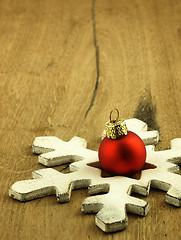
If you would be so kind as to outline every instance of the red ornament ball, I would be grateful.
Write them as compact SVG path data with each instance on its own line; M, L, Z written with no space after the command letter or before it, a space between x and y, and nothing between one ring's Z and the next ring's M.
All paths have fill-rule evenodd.
M141 138L136 134L130 131L128 131L127 135L115 140L111 139L107 137L104 138L100 145L98 154L99 156L99 161L101 165L104 170L112 175L120 175L129 176L133 175L138 172L142 169L145 163L146 159L146 149L144 144Z

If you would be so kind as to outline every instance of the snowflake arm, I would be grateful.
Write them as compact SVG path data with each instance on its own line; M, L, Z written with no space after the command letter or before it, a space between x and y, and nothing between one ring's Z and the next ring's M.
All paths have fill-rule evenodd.
M52 166L59 165L70 162L70 169L71 173L64 174L50 168L39 170L32 173L34 179L16 182L9 188L9 194L11 197L21 201L26 201L52 194L56 194L58 202L66 202L70 200L72 189L88 187L89 194L94 196L90 196L86 198L82 205L82 211L86 213L91 212L96 213L96 225L106 232L112 232L124 229L127 225L127 216L126 212L131 212L145 217L149 209L148 203L143 200L130 196L133 191L145 196L149 195L150 187L157 188L167 191L166 198L166 202L175 206L181 206L181 187L180 183L181 177L177 173L179 169L178 165L181 165L181 139L175 139L171 141L171 150L159 151L154 151L154 146L158 141L158 131L147 131L147 125L138 119L127 120L128 129L134 131L144 140L145 144L151 144L151 146L146 146L147 152L147 157L146 162L157 167L153 169L147 169L143 171L139 180L121 176L101 178L101 170L97 168L93 167L87 164L98 162L98 152L87 149L87 142L83 139L76 137L72 138L69 142L65 142L55 137L40 137L36 138L33 144L33 152L39 154L39 162L46 166ZM95 196L97 193L106 193L104 194Z

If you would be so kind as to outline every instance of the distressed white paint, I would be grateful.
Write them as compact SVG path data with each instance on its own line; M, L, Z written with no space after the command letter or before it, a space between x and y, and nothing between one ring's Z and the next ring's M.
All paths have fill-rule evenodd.
M181 139L175 139L171 141L171 150L159 151L154 151L154 145L158 140L158 131L153 131L147 132L147 125L141 121L136 119L131 119L126 122L129 130L141 133L140 136L145 139L145 143L149 142L150 146L146 146L147 152L147 157L146 162L156 165L157 168L142 171L142 177L138 180L122 176L117 176L109 178L103 178L100 176L101 170L87 165L89 163L98 161L98 152L86 149L87 144L86 140L76 137L72 138L69 142L65 142L55 137L40 137L36 138L33 144L33 152L39 154L39 162L46 166L51 166L60 165L71 161L70 167L71 173L64 174L50 168L39 170L32 173L34 179L16 182L9 188L9 194L11 197L21 201L26 201L53 194L56 194L58 202L66 202L70 200L72 190L78 188L88 187L90 195L96 195L86 198L82 205L81 212L88 213L96 213L96 223L99 228L106 232L120 231L128 225L126 212L130 212L139 215L144 216L148 213L149 207L148 203L143 200L130 196L133 191L145 196L149 194L150 187L156 188L167 191L166 198L166 202L178 207L181 206L181 176L175 173L179 171L178 165L181 164ZM105 193L107 194L97 195L99 193Z

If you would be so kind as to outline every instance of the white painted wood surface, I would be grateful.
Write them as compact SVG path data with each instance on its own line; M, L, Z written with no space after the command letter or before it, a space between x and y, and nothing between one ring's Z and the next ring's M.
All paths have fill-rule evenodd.
M144 141L146 145L148 143L152 145L146 147L147 151L147 157L146 162L157 166L157 168L144 170L139 180L134 179L122 176L118 176L106 178L101 177L101 170L87 165L89 163L98 162L98 153L86 148L87 144L85 140L78 137L73 137L69 142L65 142L55 137L37 137L33 144L33 152L39 154L39 162L46 166L54 166L70 162L70 169L71 173L65 174L59 172L51 168L44 169L32 172L35 179L16 182L9 188L9 196L20 201L27 201L53 194L56 194L58 202L68 202L70 199L72 189L88 187L90 195L94 195L86 198L81 207L82 212L87 213L96 213L96 223L99 228L106 232L112 232L119 231L127 227L128 221L126 211L143 216L147 214L149 209L149 205L146 201L130 196L133 191L145 196L149 194L150 187L156 188L167 191L166 198L166 202L180 208L181 204L181 176L177 174L179 170L178 164L181 164L181 139L175 139L171 141L171 150L159 151L154 151L154 144L158 142L158 131L147 131L147 125L141 121L136 119L131 119L126 122L129 130L136 132ZM105 193L107 194L97 195L99 193Z

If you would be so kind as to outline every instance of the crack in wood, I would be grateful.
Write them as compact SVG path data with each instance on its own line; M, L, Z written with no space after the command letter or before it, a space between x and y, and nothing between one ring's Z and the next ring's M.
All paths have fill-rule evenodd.
M92 0L92 6L91 11L92 15L93 31L93 37L95 49L96 61L96 73L97 71L96 81L94 89L92 98L90 103L88 107L84 116L84 120L85 120L92 107L93 107L96 96L99 83L99 47L97 43L96 31L96 27L95 10L95 4L96 0Z

